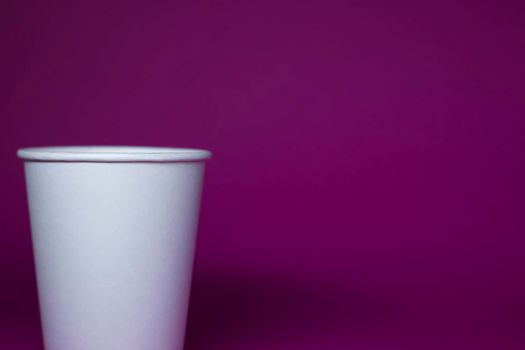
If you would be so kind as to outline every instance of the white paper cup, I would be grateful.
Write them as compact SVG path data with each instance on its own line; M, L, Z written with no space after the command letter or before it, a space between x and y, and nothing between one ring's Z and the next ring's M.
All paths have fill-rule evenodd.
M47 350L179 350L183 346L201 190L204 170L204 161L212 155L208 151L187 149L140 147L47 147L20 149L17 155L25 160L25 167L40 306L45 346Z

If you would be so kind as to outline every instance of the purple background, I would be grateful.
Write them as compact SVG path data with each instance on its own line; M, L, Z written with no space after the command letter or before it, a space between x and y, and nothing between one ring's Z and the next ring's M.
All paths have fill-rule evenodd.
M238 1L94 2L10 1L0 3L1 159L0 349L42 349L22 164L14 154L22 146L103 144L182 146L211 149L215 155L208 165L188 330L187 349L523 349L525 345L525 137L525 7L523 1Z

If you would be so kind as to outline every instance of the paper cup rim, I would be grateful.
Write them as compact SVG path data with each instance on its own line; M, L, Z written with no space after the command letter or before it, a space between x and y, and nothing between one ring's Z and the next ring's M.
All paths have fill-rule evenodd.
M52 146L48 147L35 147L19 149L17 153L18 157L27 161L64 162L172 162L203 161L210 158L212 154L207 150L188 148L125 146Z

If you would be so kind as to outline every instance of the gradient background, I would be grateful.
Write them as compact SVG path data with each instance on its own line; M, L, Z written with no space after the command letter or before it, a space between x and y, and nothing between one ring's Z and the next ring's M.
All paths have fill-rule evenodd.
M198 147L212 150L215 156L208 165L189 319L187 349L521 349L525 348L525 2L519 1L193 1L140 2L14 1L0 2L0 73L1 159L0 349L42 349L22 162L14 157L17 147L47 145L148 145Z

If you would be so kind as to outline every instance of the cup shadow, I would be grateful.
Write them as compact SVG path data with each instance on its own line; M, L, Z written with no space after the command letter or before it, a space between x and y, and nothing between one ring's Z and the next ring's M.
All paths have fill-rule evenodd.
M256 339L290 339L331 335L332 334L364 334L388 328L399 314L400 308L394 301L388 300L388 296L357 289L349 290L312 282L275 277L265 277L234 275L205 275L194 280L190 306L185 350L196 350L209 348L212 344L227 343L237 337L248 337Z

